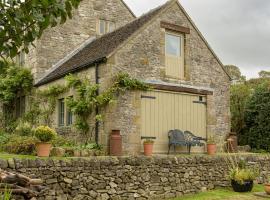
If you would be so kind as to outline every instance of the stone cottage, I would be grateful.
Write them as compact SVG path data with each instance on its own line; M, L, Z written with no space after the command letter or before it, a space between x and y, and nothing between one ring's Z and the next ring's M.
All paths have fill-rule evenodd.
M119 97L116 104L110 106L104 113L104 122L95 129L100 144L108 146L110 132L115 129L120 129L123 139L123 147L125 154L139 154L142 150L141 136L151 136L156 137L154 148L155 153L167 152L168 145L168 131L172 129L188 130L199 136L206 138L210 136L215 136L222 142L230 129L229 96L230 79L221 62L183 8L177 0L172 0L157 8L137 18L122 0L84 0L74 13L74 17L63 25L48 30L36 44L37 48L31 50L30 54L25 58L25 64L31 66L36 81L35 86L42 89L51 85L64 82L64 77L70 73L89 78L95 83L99 83L102 90L109 86L114 75L120 72L126 72L135 78L142 80L150 85L155 89L145 92L129 92ZM63 134L68 134L64 130L70 131L73 123L71 115L67 111L64 99L72 94L68 93L60 96L54 118L54 126ZM194 152L201 152L205 151L203 147L192 148Z

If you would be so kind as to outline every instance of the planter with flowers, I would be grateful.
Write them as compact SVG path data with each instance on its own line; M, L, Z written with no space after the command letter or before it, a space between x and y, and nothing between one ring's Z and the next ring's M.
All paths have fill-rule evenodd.
M253 182L259 175L259 171L257 168L253 167L247 167L244 161L240 161L236 166L231 168L230 170L229 179L230 177L232 187L235 192L249 192L252 190L253 186Z
M144 155L147 156L152 156L153 152L154 139L157 139L154 137L142 137L142 139L144 139L143 145L144 147Z
M35 136L39 141L36 145L37 155L40 157L49 157L51 148L51 142L57 135L57 133L52 129L47 126L40 126L35 129Z

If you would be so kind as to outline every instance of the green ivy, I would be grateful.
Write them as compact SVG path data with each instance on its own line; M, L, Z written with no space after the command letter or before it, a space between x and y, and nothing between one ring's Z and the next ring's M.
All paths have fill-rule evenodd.
M55 112L57 101L58 96L63 93L67 91L68 88L65 86L57 84L58 85L54 85L50 86L46 89L36 91L36 96L35 100L34 100L37 105L38 103L38 107L32 107L35 108L31 111L33 111L40 115L40 117L43 122L43 124L46 124L47 126L51 126L52 122L52 114Z
M13 111L15 107L15 101L18 95L19 94L26 95L30 94L31 91L33 87L33 78L31 74L30 70L20 67L13 63L6 63L5 65L1 65L0 72L0 100L3 105L4 111L1 115L1 128L2 128L6 131L11 132L15 129L16 125L16 121L14 118Z
M103 117L99 114L95 113L96 109L100 110L105 107L110 103L114 101L117 96L120 92L124 92L128 90L145 90L149 89L149 86L141 81L130 77L127 73L119 73L114 79L112 86L108 88L103 92L99 93L99 85L95 84L91 84L91 81L87 79L82 80L78 77L73 75L69 75L65 78L68 83L68 86L76 91L76 97L70 98L67 99L67 106L76 116L75 126L82 134L87 135L90 130L90 135L88 135L88 139L92 138L92 133L94 129L89 126L88 120L92 115L96 120L101 121Z
M15 64L11 63L10 63L0 70L0 100L5 104L12 104L17 96L18 92L25 94L29 93L31 90L33 86L33 76L31 75L31 71L25 68L20 67Z

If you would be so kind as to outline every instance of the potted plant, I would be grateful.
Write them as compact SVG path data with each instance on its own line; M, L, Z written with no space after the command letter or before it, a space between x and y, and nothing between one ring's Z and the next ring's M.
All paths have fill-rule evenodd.
M56 137L57 133L52 129L47 126L40 126L35 129L35 136L39 141L36 145L37 155L41 157L48 157L50 154L51 146L52 146L50 142Z
M208 155L215 155L217 147L216 149L216 142L213 136L212 136L208 138L207 143L207 151Z
M144 144L144 155L147 156L152 156L153 152L153 150L154 140L150 139L146 139L143 144Z
M229 175L231 182L232 187L235 192L248 192L252 190L253 186L253 182L257 177L259 174L258 169L250 167L246 167L246 165L244 161L242 161L235 167L230 170L230 174Z
M268 180L264 185L264 189L267 194L270 195L270 178L269 176Z

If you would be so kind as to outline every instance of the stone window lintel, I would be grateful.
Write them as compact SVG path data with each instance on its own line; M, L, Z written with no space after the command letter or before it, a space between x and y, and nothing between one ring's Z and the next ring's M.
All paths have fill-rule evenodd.
M164 21L160 21L162 22L160 24L161 28L165 28L167 30L180 33L189 34L190 34L190 28L174 24Z

